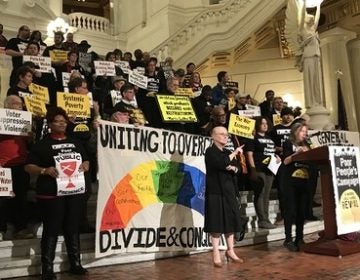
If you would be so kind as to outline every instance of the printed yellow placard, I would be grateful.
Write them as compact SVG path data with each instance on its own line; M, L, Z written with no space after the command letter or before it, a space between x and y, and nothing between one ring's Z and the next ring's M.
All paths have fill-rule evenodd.
M31 95L29 96L24 96L25 105L27 110L28 111L32 113L33 115L42 117L46 115L47 110L46 109L45 102L42 100L37 98L37 96Z
M44 103L49 104L50 102L48 88L32 83L31 85L30 83L29 89L38 100L42 100Z
M164 122L197 122L197 118L190 101L189 97L185 96L165 95L156 95L156 96L161 113Z
M242 116L237 115L232 113L230 116L229 125L228 130L230 134L232 134L243 137L251 139L254 139L253 132L255 128L255 120Z
M67 60L67 56L68 52L63 50L51 50L49 51L50 57L52 62L66 62Z
M175 93L175 95L179 95L191 97L194 97L194 93L192 89L190 88L178 88Z
M280 115L278 114L273 114L273 124L274 126L282 123L282 119Z
M89 118L90 116L90 104L89 97L86 95L77 94L71 93L57 92L57 102L58 106L64 109L67 113L69 117L70 117L74 116L78 118Z

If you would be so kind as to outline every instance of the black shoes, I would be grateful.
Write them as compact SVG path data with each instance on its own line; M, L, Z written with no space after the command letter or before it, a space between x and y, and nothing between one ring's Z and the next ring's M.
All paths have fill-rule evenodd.
M71 266L69 271L71 274L78 275L83 275L87 273L88 273L88 271L80 265L76 265L78 266Z
M297 252L299 251L299 247L292 241L284 241L283 245L290 251L293 252Z

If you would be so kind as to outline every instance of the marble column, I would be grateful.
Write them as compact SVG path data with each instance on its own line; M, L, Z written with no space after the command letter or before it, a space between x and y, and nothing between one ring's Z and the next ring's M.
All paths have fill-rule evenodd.
M354 94L355 108L360 108L360 37L357 38L349 42L347 46L348 48L351 73L352 82ZM357 121L358 127L360 127L360 110L355 110Z
M347 47L347 42L355 38L357 34L339 27L336 27L320 34L320 38L322 59L324 82L325 104L326 108L330 111L331 117L334 123L338 123L338 98L337 79L340 77L343 96L349 129L352 131L358 131L358 127L357 118L354 95L352 84L351 72Z

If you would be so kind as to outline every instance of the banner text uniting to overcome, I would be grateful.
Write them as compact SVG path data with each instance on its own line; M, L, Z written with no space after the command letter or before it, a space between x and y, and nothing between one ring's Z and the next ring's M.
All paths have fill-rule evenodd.
M203 136L186 134L176 132L164 131L154 130L145 128L127 127L122 127L106 124L100 126L100 142L102 147L107 147L111 149L126 150L131 150L143 152L152 152L150 153L158 152L160 146L163 154L172 154L176 153L181 155L192 156L203 156L207 147L211 144L211 139Z

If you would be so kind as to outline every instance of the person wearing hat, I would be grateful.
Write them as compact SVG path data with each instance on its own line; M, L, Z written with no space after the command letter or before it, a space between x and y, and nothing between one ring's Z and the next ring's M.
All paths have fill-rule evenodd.
M294 113L290 107L284 107L281 111L280 115L281 117L281 124L275 125L270 133L270 137L274 140L277 156L278 154L283 161L283 144L289 137L292 123L294 119ZM284 205L281 185L283 172L283 163L279 169L275 177L274 184L278 191L279 206L280 210L280 215L277 219L277 223L282 223L283 217L283 213Z
M87 53L88 49L92 47L91 46L87 41L88 40L83 40L78 44L78 48L79 52L82 52Z
M118 123L127 124L131 123L130 122L130 114L128 110L124 107L122 106L118 106L114 108L110 118L110 121Z
M121 101L122 97L121 92L121 88L125 85L127 81L124 77L120 75L121 76L115 76L111 78L112 82L112 87L111 89L106 96L104 100L104 105L103 110L104 118L107 119L112 115L114 107L117 103Z

